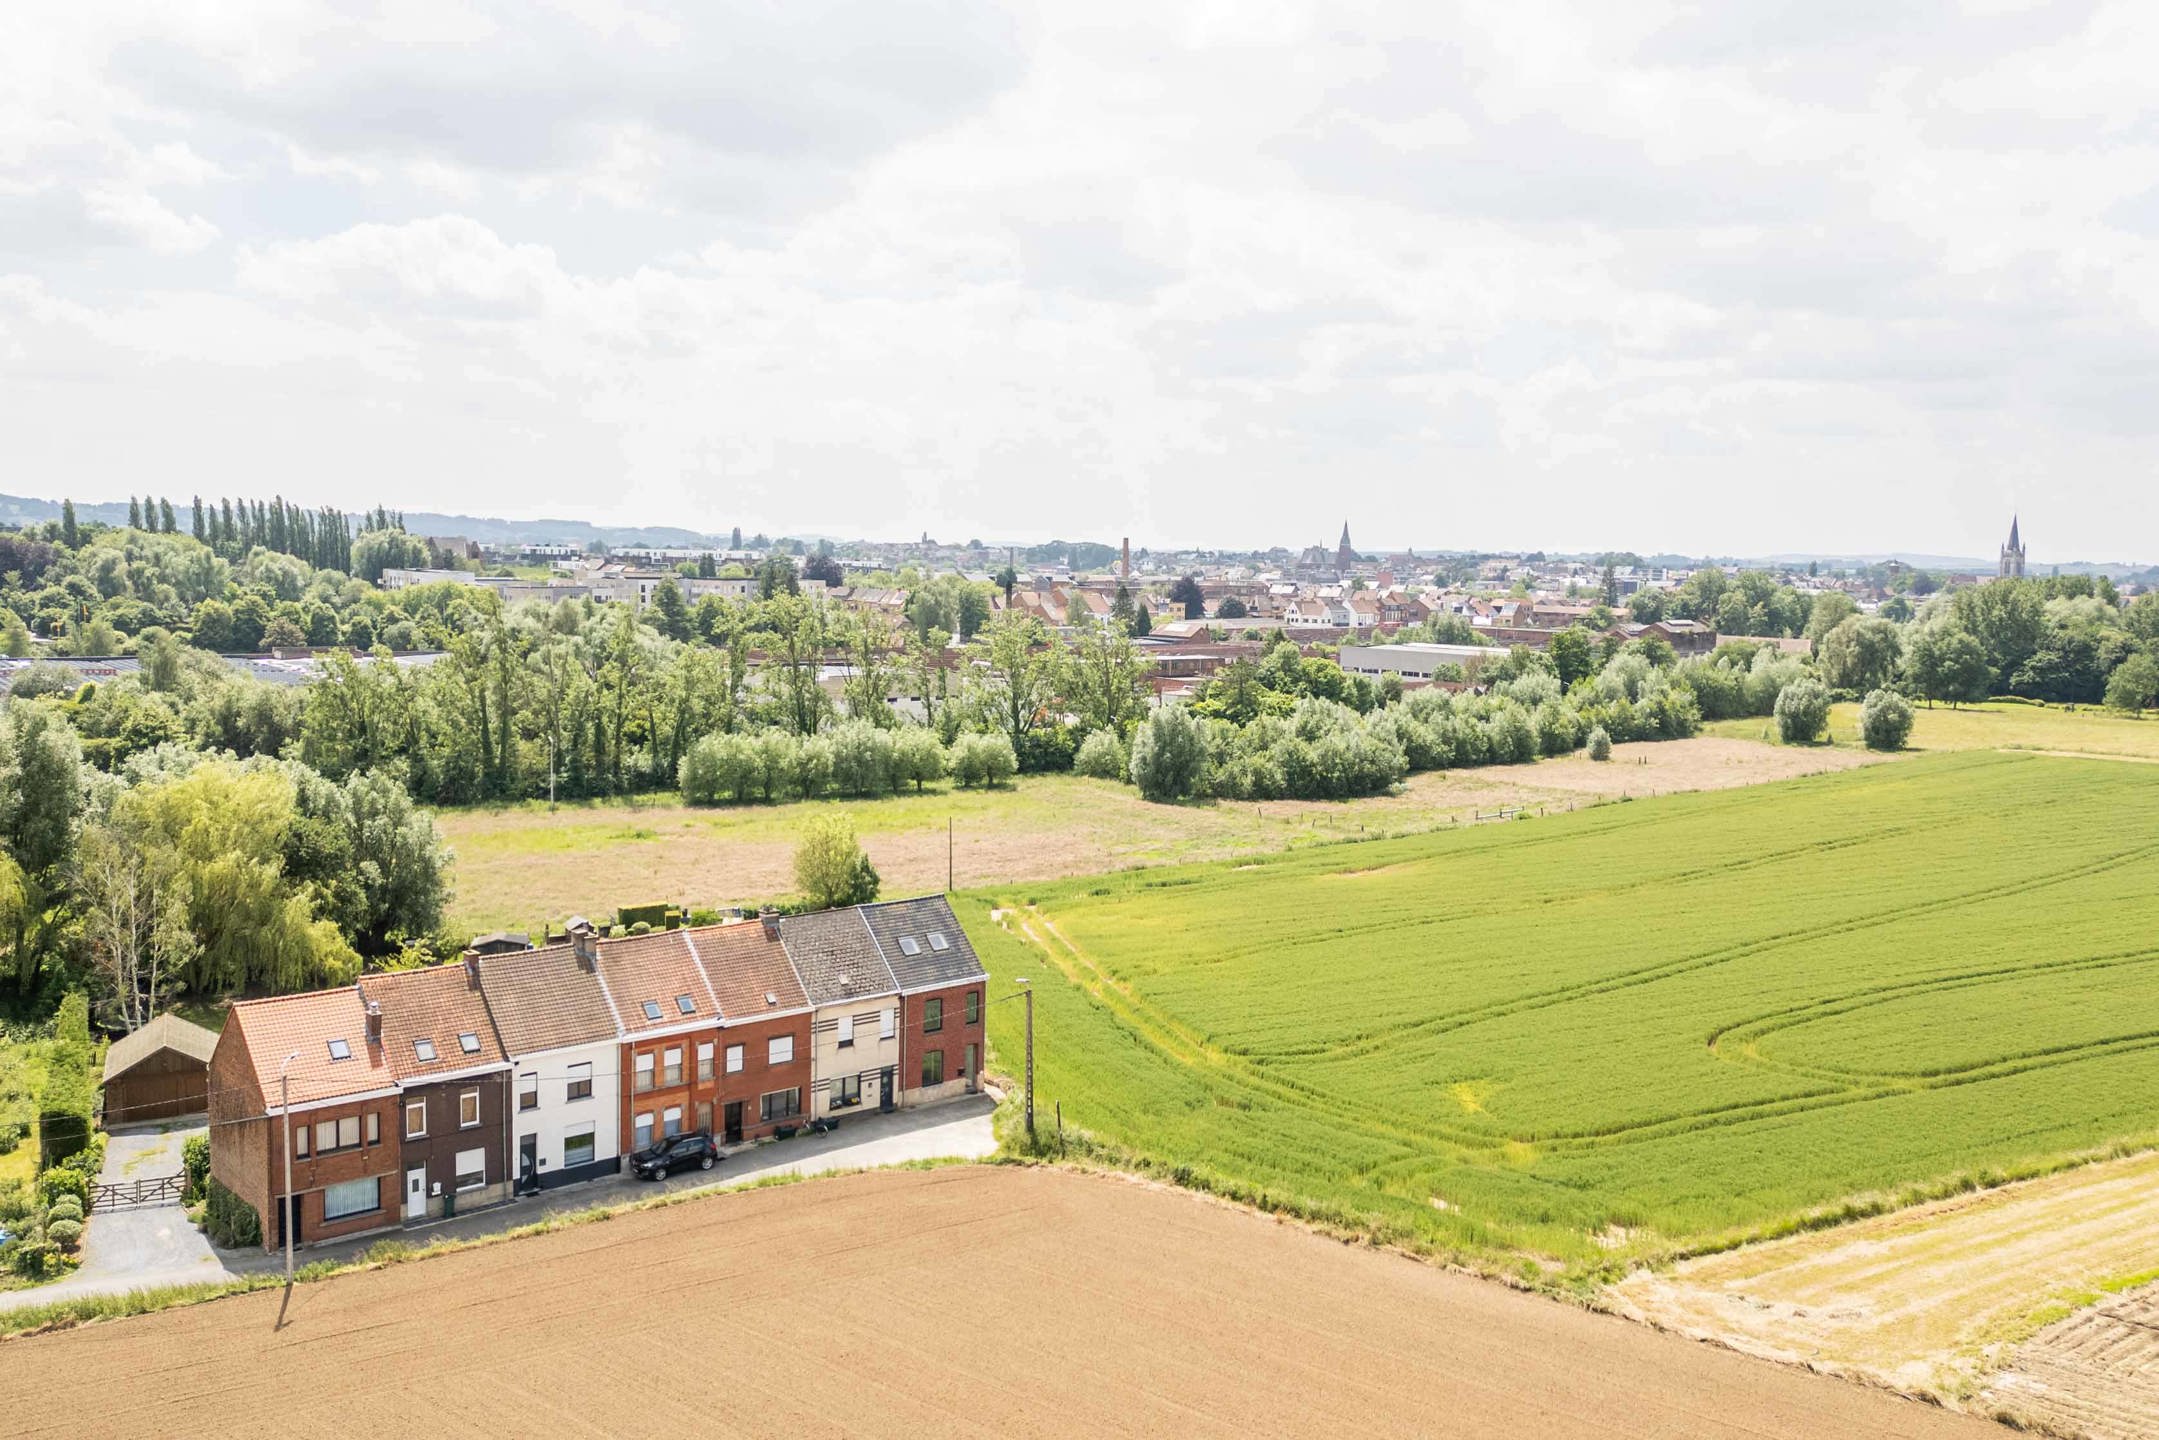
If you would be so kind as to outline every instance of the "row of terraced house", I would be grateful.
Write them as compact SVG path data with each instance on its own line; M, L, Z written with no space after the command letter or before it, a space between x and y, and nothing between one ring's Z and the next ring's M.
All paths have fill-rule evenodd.
M427 1221L538 1190L619 1173L625 1157L662 1138L704 1129L725 1146L786 1133L816 1117L930 1102L977 1089L983 1056L985 972L946 900L933 897L610 939L575 921L566 943L369 976L335 989L234 1004L210 1063L211 1175L259 1214L266 1249L282 1245L288 1193L296 1243L307 1244Z

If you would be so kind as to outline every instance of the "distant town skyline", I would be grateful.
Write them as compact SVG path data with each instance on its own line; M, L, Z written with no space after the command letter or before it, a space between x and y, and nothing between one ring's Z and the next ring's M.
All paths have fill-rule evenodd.
M2158 549L2159 148L2147 143L2159 7L2109 0L2074 6L1681 6L1661 0L1566 6L1156 7L1114 0L544 9L484 0L357 11L322 0L183 8L28 1L0 58L0 450L12 490L278 493L442 511L888 534L1117 535L1242 547L1337 531L1464 549L1650 547L1680 553L1997 552L2012 510L2027 516L2037 562Z

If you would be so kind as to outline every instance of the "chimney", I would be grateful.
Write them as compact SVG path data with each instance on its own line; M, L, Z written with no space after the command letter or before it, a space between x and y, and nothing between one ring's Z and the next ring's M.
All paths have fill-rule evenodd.
M572 944L574 957L579 966L589 972L596 972L598 957L597 933L591 923L580 915L569 920L566 929Z
M780 924L779 913L774 907L766 906L760 909L759 916L767 941L778 941L780 937Z
M1121 565L1122 579L1128 582L1131 577L1131 554L1129 537L1123 537L1121 551Z
M461 960L465 969L468 988L476 991L480 987L480 952L473 948L467 948L462 955Z
M379 1001L367 1000L364 1007L366 1042L371 1045L379 1045L382 1040L382 1013Z

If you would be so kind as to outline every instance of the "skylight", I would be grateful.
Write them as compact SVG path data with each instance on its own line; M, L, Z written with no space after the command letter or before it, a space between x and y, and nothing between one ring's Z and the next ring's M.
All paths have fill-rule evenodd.
M648 1020L657 1021L662 1018L662 1012L660 1004L655 1000L648 1000L643 1003L642 1009L645 1016Z
M437 1057L437 1052L431 1039L423 1038L416 1038L413 1043L418 1059L423 1062L433 1062Z
M676 1004L681 1014L688 1015L696 1013L695 1001L688 993L676 996Z
M933 931L928 934L928 940L932 951L944 951L950 948L949 941L943 933Z
M330 1057L332 1061L346 1060L352 1057L348 1042L341 1038L329 1039L327 1043Z
M900 936L898 942L900 948L904 955L912 957L920 954L920 946L913 936Z
M473 1032L461 1032L459 1036L460 1049L466 1054L477 1054L481 1048L479 1036Z

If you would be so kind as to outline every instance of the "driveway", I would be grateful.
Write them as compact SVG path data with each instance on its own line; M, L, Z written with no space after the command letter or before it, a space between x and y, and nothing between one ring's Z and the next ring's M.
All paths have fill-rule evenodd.
M84 1237L81 1265L71 1277L53 1284L0 1294L0 1311L89 1295L120 1293L135 1289L225 1279L231 1276L219 1253L191 1223L177 1200L91 1214ZM175 1174L183 1170L182 1147L188 1137L206 1131L202 1120L177 1120L123 1128L110 1133L100 1182L114 1184Z
M828 1171L886 1166L920 1160L988 1158L997 1149L991 1123L994 1100L976 1095L918 1109L849 1117L832 1133L752 1146L728 1157L712 1172L688 1171L656 1183L617 1177L568 1186L445 1221L300 1250L296 1263L352 1259L385 1237L423 1246L433 1238L470 1239L526 1225L555 1214L619 1205L664 1192L711 1190L778 1174L811 1175ZM169 1204L95 1215L86 1234L83 1265L67 1281L0 1294L0 1311L71 1298L281 1270L283 1254L215 1249L189 1222L180 1205ZM183 1140L203 1129L200 1122L172 1122L112 1134L101 1179L109 1182L151 1177L179 1170Z

